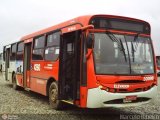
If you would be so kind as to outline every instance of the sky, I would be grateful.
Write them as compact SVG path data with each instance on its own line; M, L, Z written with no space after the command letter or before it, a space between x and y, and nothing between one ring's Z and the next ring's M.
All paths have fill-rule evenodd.
M36 31L49 27L70 19L83 15L96 14L102 14L117 15L131 17L141 19L146 21L150 23L151 25L151 33L156 55L160 55L160 4L160 0L0 0L0 52L2 52L3 46L9 44L13 42L19 41L19 39L25 35L29 34Z

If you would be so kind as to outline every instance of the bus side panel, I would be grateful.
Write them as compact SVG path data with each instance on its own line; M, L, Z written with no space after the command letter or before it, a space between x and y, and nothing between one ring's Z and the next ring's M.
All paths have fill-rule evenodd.
M30 89L31 90L38 93L45 95L45 89L46 83L45 85L46 81L45 83L46 79L44 78L46 78L43 72L42 73L42 69L44 62L42 61L32 61L31 64L32 67L30 68L32 68L31 73Z
M15 66L16 71L17 85L18 85L22 87L23 87L23 61L16 61L16 65Z
M31 80L30 89L35 92L42 94L42 95L46 95L46 89L45 91L46 87L46 80L35 78L31 78Z
M10 80L12 84L12 76L13 78L12 73L15 72L16 72L16 62L14 61L10 61L9 76L9 80Z
M51 62L41 61L32 61L32 65L31 78L30 87L31 85L30 89L33 91L37 92L41 94L46 95L46 90L47 80L50 78L54 78L56 81L58 78L58 62L55 63Z
M51 77L55 79L56 80L58 80L58 76L59 68L58 70L59 66L58 68L59 64L59 61L58 60L55 62L47 62L47 60L44 64L43 69L43 73L45 74L46 78L51 78Z
M12 68L11 64L12 66L12 61L9 62L8 75L8 79L11 84L12 82Z
M17 74L16 77L17 81L17 85L23 87L23 75L21 74Z

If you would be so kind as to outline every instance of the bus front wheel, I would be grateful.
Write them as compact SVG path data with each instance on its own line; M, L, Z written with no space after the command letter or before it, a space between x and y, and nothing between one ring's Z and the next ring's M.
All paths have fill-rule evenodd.
M50 106L52 109L61 110L63 107L63 103L59 100L58 99L58 86L56 82L52 82L49 88L49 100Z

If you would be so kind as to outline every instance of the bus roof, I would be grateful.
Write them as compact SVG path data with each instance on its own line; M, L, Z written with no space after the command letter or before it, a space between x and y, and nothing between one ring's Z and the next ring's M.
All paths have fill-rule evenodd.
M68 26L75 23L79 23L84 26L88 25L90 20L92 17L97 17L95 16L99 17L103 17L116 18L124 19L129 20L141 22L144 22L148 24L149 26L149 23L145 21L138 19L127 17L112 15L96 14L98 15L87 15L78 17L67 21L56 25L54 26L52 26L48 28L32 33L21 38L22 41L25 40L38 36L39 36L46 33L53 31L55 31L62 28L66 26Z

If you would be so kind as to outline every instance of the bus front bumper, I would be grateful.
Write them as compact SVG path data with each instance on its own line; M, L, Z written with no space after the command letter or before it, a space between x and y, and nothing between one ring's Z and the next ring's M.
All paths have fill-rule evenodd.
M88 90L87 107L90 108L94 108L111 107L121 107L134 106L138 106L143 104L148 103L156 96L158 87L157 86L153 86L152 88L147 91L140 92L124 93L114 93L108 92L104 90L102 90L99 88L88 89ZM127 97L125 96L137 96L137 100L139 98L143 98L148 100L143 101L141 100L142 101L132 102L126 102L128 103L124 102L114 103L115 100L119 100L121 101Z

